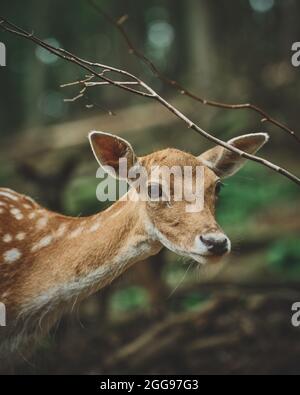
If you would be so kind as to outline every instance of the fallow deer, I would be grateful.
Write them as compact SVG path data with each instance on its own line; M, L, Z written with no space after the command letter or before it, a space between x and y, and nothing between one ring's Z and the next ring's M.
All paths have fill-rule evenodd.
M149 169L153 166L188 166L204 168L204 207L200 212L190 213L185 211L186 201L178 201L156 201L140 199L138 191L131 188L128 192L136 194L135 199L120 199L107 210L88 218L77 218L67 217L44 209L30 198L8 189L0 189L0 300L7 308L7 327L0 329L0 366L8 356L16 354L25 348L31 349L36 339L47 332L66 309L112 282L117 277L133 264L158 253L164 246L177 254L191 258L201 264L215 264L224 256L230 253L231 242L217 223L215 217L215 208L217 197L220 191L221 179L233 175L247 162L238 155L221 147L216 147L197 157L175 149L166 149L138 159L130 144L121 138L103 132L92 132L89 137L92 148L98 162L103 167L110 166L118 172L119 159L126 158L129 167L140 166ZM268 135L262 133L241 136L229 141L230 144L246 152L254 154L268 141Z

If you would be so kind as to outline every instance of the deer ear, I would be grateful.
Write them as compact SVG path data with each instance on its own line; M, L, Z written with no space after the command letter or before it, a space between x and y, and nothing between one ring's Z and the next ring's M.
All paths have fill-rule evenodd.
M89 135L89 140L94 154L96 159L101 167L106 168L108 172L115 176L119 178L123 178L127 175L123 174L124 170L127 174L131 168L137 164L137 159L132 147L127 141L117 136L102 132L93 131ZM120 159L126 163L125 169L120 169ZM111 168L114 171L110 171Z
M198 159L205 165L215 172L216 174L222 178L226 178L232 176L242 168L247 161L246 159L242 158L237 154L230 151L220 146L218 146L201 155ZM229 144L245 152L250 154L254 154L267 143L269 139L269 135L265 133L258 133L256 134L251 134L240 136L229 141L228 144Z

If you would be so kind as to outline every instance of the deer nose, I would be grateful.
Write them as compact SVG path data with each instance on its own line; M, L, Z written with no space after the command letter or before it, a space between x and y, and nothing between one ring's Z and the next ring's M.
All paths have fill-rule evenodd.
M223 234L216 233L218 234L210 233L212 234L208 234L200 236L200 239L203 244L207 247L208 251L214 255L218 256L222 256L230 251L230 243L228 238Z

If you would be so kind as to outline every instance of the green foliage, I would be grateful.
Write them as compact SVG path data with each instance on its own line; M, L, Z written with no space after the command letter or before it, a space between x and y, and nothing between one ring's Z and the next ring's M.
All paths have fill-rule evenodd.
M205 295L199 292L192 292L185 295L181 302L181 307L186 311L195 311L199 310L205 301L209 298Z
M294 200L299 199L299 188L293 184L287 181L282 178L272 174L267 170L253 163L248 163L242 171L233 177L224 181L225 185L220 198L218 214L219 220L223 225L232 225L240 223L247 220L251 215L256 214L260 211L268 208L272 205Z
M124 289L121 289L115 292L111 298L110 303L110 310L112 314L116 314L124 312L128 312L143 308L144 309L149 305L149 301L147 292L143 287L131 286L133 287L128 287Z
M9 185L10 180L15 176L14 172L14 168L10 164L4 163L2 162L0 166L0 184L1 186L5 186Z
M268 254L267 260L269 265L273 270L277 271L284 272L289 275L300 277L300 244L298 238L286 238L274 244L270 248Z
M66 190L64 197L65 210L71 215L90 215L94 213L98 212L105 208L108 204L102 204L97 200L95 192L97 185L97 179L90 177L78 177L73 180Z

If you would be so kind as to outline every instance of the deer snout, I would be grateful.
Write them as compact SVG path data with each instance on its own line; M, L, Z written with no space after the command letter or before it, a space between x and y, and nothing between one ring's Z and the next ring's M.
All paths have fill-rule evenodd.
M208 234L202 235L200 236L200 240L202 243L207 249L210 254L217 256L222 256L230 252L231 248L231 244L230 241L227 236L221 233L210 233Z

